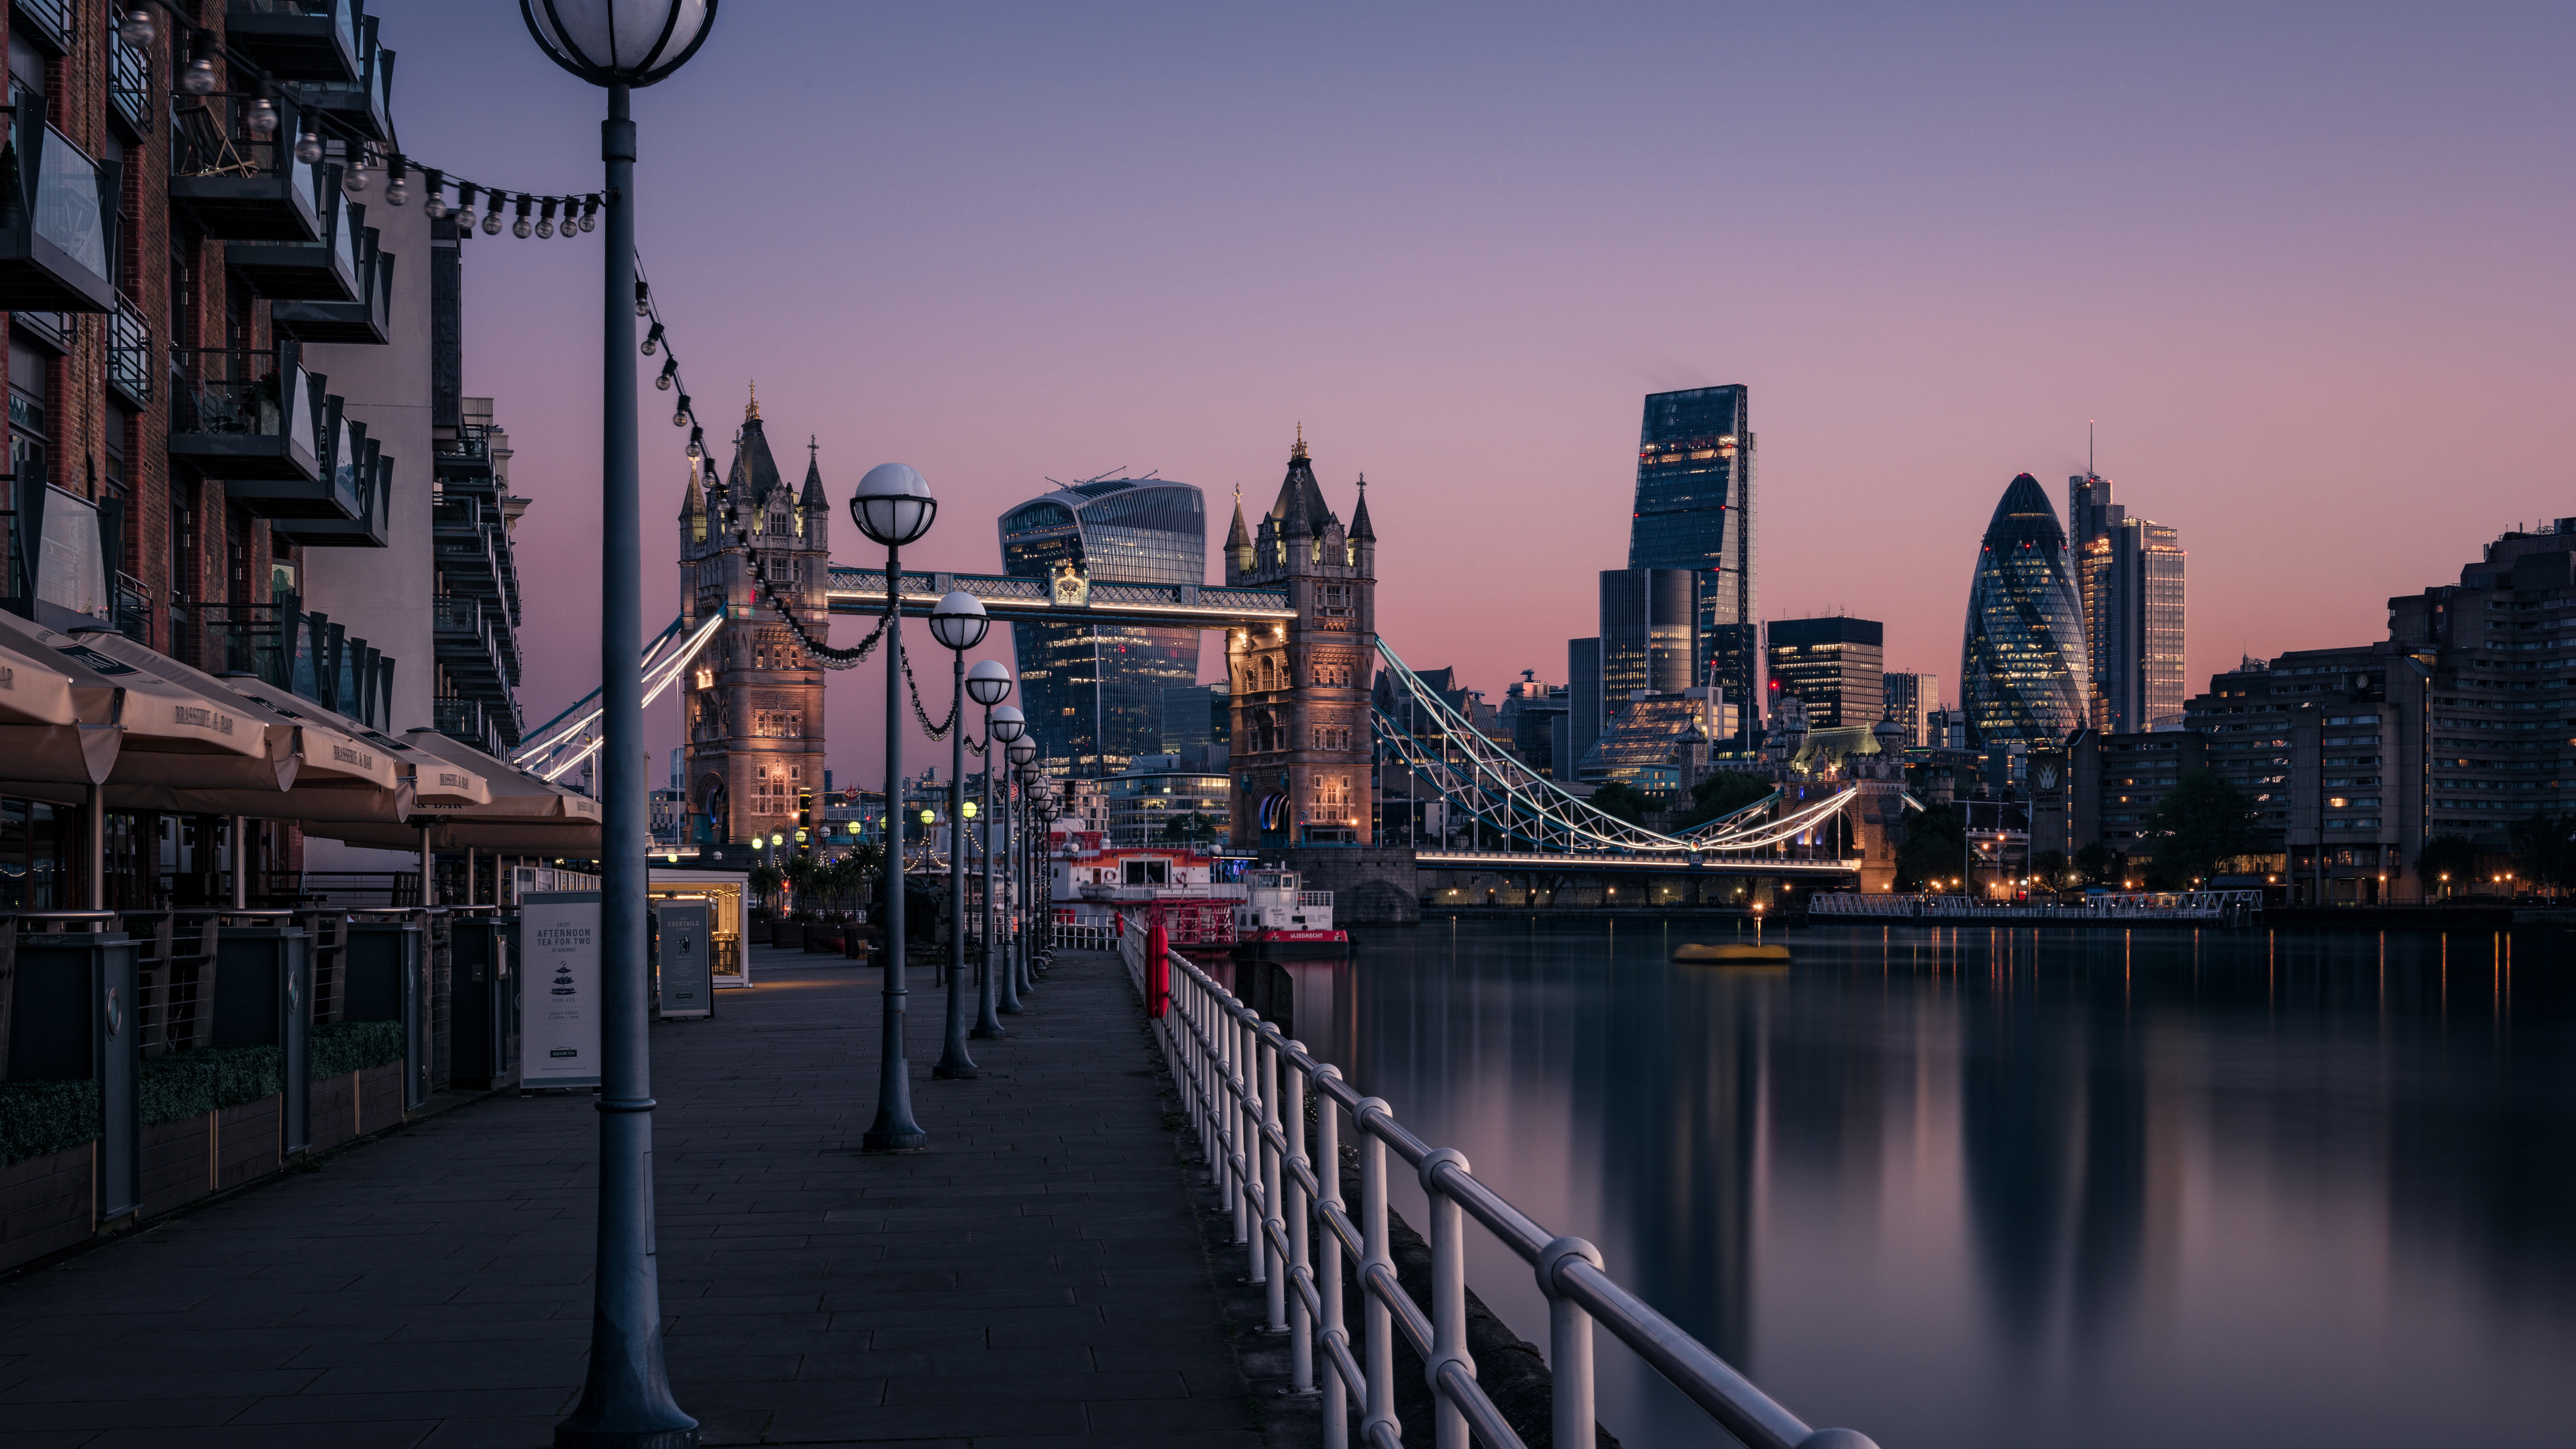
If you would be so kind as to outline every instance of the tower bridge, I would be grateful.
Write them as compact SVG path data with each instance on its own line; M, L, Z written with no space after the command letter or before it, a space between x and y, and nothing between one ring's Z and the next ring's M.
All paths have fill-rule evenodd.
M1016 625L1139 625L1224 631L1232 713L1231 846L1296 862L1322 886L1411 903L1426 880L1494 883L1652 878L1696 901L1737 894L1751 881L1880 888L1893 877L1895 831L1908 804L1897 764L1863 758L1775 772L1776 788L1749 807L1678 833L1661 833L1602 811L1484 735L1420 677L1376 630L1376 538L1362 477L1348 523L1327 502L1301 429L1275 502L1252 523L1237 497L1219 585L1125 583L1089 578L1068 562L1047 578L905 569L896 588L900 615L924 617L952 590L975 596L995 622ZM648 648L646 683L652 697L680 686L684 710L686 807L701 843L743 842L789 828L801 794L821 790L825 746L823 660L805 646L826 641L832 616L883 617L889 584L885 569L834 565L828 556L829 506L813 441L801 487L790 487L776 468L756 399L748 406L730 467L718 475L710 458L692 460L679 522L683 612ZM1379 841L1376 801L1399 770L1412 791L1428 791L1466 838L1420 844ZM517 762L558 779L598 748L594 695L532 734Z

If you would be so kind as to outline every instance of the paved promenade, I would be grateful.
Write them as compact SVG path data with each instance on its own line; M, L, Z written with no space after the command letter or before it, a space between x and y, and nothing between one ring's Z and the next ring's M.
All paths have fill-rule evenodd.
M933 1082L941 999L916 969L911 1055L917 1116L934 1140L927 1154L867 1158L854 1151L874 1107L877 975L833 960L760 951L757 990L719 993L715 1020L654 1027L660 1250L670 1377L711 1444L1258 1446L1265 1440L1233 1345L1131 994L1111 957L1067 957L1004 1042L976 1043L982 1081ZM539 1449L578 1395L588 1334L596 1119L587 1098L502 1096L477 1103L0 1288L0 1449L294 1449Z

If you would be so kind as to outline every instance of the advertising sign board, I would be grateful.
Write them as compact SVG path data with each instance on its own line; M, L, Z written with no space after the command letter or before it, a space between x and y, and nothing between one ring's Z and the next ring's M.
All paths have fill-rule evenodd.
M597 1086L601 1080L599 892L536 892L523 897L521 961L525 976L521 997L523 1056L522 1085L529 1088Z
M658 1007L662 1019L700 1019L712 1015L712 983L710 965L710 902L703 898L661 898L652 906L658 926Z

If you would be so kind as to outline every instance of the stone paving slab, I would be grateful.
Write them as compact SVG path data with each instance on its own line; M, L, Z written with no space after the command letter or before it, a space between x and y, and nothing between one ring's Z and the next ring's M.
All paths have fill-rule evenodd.
M877 975L826 957L755 951L755 990L718 992L715 1019L653 1027L659 1255L670 1379L709 1443L969 1449L1183 1445L1241 1449L1282 1441L1236 1350L1240 1264L1213 1253L1190 1170L1180 1160L1143 1020L1114 957L1065 957L1003 1041L974 1043L981 1080L931 1081L942 1002L918 970L911 1014L914 1110L934 1142L926 1153L870 1157L855 1150L875 1111ZM296 1449L540 1449L577 1398L587 1349L597 1121L589 1096L492 1097L0 1287L0 1449Z

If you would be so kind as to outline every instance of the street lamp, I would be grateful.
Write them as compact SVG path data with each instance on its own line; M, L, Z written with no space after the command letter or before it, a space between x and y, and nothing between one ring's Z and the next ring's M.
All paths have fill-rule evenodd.
M1025 736L1024 727L1021 735L1007 742L1006 757L1011 768L1006 784L1017 784L1017 802L1007 834L1005 866L1013 892L1023 911L1019 929L1011 932L999 989L999 1013L1020 1014L1027 1010L1020 998L1021 960L1026 953L1027 911L1029 900L1022 860L1028 838L1027 806L1030 782L1036 777L1037 742Z
M1019 709L999 702L1013 687L1009 670L997 661L985 660L975 665L967 677L968 694L984 707L985 749L983 783L985 824L982 828L983 911L977 1023L972 1035L990 1039L1005 1035L997 1016L997 951L996 876L993 832L998 821L993 812L993 791L1006 759L1007 747L1025 733L1025 721Z
M848 505L854 521L869 539L887 548L886 621L885 772L890 825L898 808L904 775L902 745L906 724L902 716L905 687L900 617L902 582L900 548L925 536L935 519L937 505L920 474L906 465L890 463L873 467L860 481ZM885 874L884 924L886 944L881 1017L881 1067L878 1111L861 1144L866 1151L923 1150L929 1137L913 1120L904 1052L905 973L904 878L899 838Z
M645 929L649 840L642 713L641 566L635 317L634 171L636 130L630 114L630 91L665 79L693 55L711 31L718 0L522 0L523 19L536 42L559 66L607 91L607 116L601 131L608 216L603 279L601 727L602 740L601 1149L592 1338L582 1397L554 1434L558 1449L685 1449L698 1443L698 1424L672 1400L664 1369L652 1200Z
M1051 920L1042 922L1037 911L1041 873L1051 859L1049 842L1052 800L1046 773L1032 762L1022 765L1024 843L1021 855L1025 909L1021 949L1017 963L1016 992L1023 997L1035 994L1036 962L1051 937Z
M942 1055L933 1068L934 1079L971 1079L980 1074L966 1046L967 1016L965 969L964 853L962 827L966 812L972 809L963 799L964 731L963 707L968 689L964 653L982 642L990 626L984 607L974 596L959 589L945 594L930 616L929 627L935 640L952 651L953 696L950 717L951 763L949 869L951 944L946 997L945 1037Z

